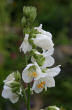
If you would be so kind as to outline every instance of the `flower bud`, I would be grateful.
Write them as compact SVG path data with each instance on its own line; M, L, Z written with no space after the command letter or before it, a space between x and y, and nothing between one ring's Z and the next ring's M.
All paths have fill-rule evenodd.
M24 15L21 21L22 26L25 26L26 22L26 17L25 19Z
M21 80L21 76L18 70L16 73L15 71L15 80L17 81Z
M37 15L36 8L31 6L32 7L28 7L24 6L23 8L23 12L26 17L29 18L29 21L32 22L34 21Z

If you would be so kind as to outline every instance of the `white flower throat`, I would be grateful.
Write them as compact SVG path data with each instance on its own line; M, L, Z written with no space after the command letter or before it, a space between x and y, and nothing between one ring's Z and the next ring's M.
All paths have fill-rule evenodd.
M29 77L37 78L35 77L37 77L37 73L33 71L34 72L29 72Z
M47 82L43 81L38 84L37 85L38 88L44 88L46 83Z

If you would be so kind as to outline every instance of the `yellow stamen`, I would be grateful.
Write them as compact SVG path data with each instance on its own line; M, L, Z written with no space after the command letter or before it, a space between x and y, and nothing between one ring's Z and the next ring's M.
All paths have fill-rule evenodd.
M33 72L32 75L33 77L37 77L37 73L35 72Z
M29 73L29 76L32 77L36 78L37 77L37 73L35 72Z
M41 83L36 86L39 88L44 88L45 82L46 81L42 81Z

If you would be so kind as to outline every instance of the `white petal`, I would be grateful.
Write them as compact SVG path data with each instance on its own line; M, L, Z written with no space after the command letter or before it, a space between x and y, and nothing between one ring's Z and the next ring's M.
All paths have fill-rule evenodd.
M16 103L19 99L19 96L14 93L12 93L11 97L9 99L12 103Z
M35 64L28 64L26 68L23 70L22 75L22 80L23 78L24 82L29 83L33 80L33 78L29 76L29 72L30 73L28 69Z
M43 50L43 54L44 56L53 55L54 51L54 48L51 48L47 51Z
M32 55L31 60L32 64L33 63L37 61L35 59Z
M52 41L48 36L42 34L38 34L37 33L36 38L32 38L34 42L34 44L43 49L47 50L51 48L53 48L54 45Z
M17 102L19 98L16 94L12 92L11 88L7 87L9 86L4 86L4 88L2 92L2 97L4 97L6 99L11 99L9 100L13 103L16 103Z
M25 34L25 36L24 41L28 41L29 35L30 34Z
M42 29L42 25L41 23L39 27L35 27L35 29L36 29L40 32L42 32L40 33L46 35L51 38L52 38L52 34L51 33L46 31Z
M41 23L39 27L35 27L34 29L36 29L40 32L41 32L42 26L42 25Z
M53 65L55 61L54 62L54 58L50 56L46 56L45 61L42 67L43 68L49 67Z
M30 45L28 41L23 41L20 47L20 52L23 51L25 53L32 50L32 46Z
M29 35L30 34L25 34L25 36L24 40L21 45L20 48L20 52L23 51L25 53L32 50L32 46L30 45L28 41Z
M25 83L30 83L33 79L33 78L29 76L29 72L26 68L25 70L23 70L22 74L22 78Z
M13 81L15 80L14 76L14 72L10 74L9 74L7 78L6 79L5 81L4 79L4 83L14 82Z
M47 78L46 76L46 86L49 87L55 87L55 82L54 78L48 76Z
M33 80L38 80L46 77L47 75L47 73L42 73L42 72L37 76L39 77L37 77Z
M61 71L60 66L56 66L56 67L49 69L46 70L46 72L48 75L49 76L53 77L57 76L60 72Z
M11 93L11 89L9 87L5 86L4 87L4 88L2 92L2 97L6 98L7 99L10 97Z
M41 33L48 36L48 37L52 38L52 34L49 32L45 31L42 29L41 28Z

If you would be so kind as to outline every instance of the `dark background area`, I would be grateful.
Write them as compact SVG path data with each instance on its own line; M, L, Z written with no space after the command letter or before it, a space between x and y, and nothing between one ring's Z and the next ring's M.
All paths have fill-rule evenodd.
M3 81L6 77L9 74L13 71L19 70L21 72L24 67L24 57L19 51L19 47L23 39L23 35L21 23L21 19L23 15L23 13L22 9L24 5L27 6L33 6L37 7L38 16L37 17L35 25L43 24L43 29L44 29L52 33L53 37L53 40L55 44L55 50L54 55L53 55L56 61L56 65L60 64L61 66L62 71L61 71L60 75L55 78L56 82L56 87L54 88L48 89L48 91L46 92L44 92L39 95L35 94L33 99L32 97L31 100L31 106L33 110L38 110L40 106L42 108L43 108L50 105L57 105L57 106L65 108L67 110L71 110L72 108L72 0L0 0L0 94L1 94L3 86ZM9 101L4 99L0 96L0 110L24 110L25 108L23 100L19 101L18 103L13 105ZM36 108L33 107L36 106Z

